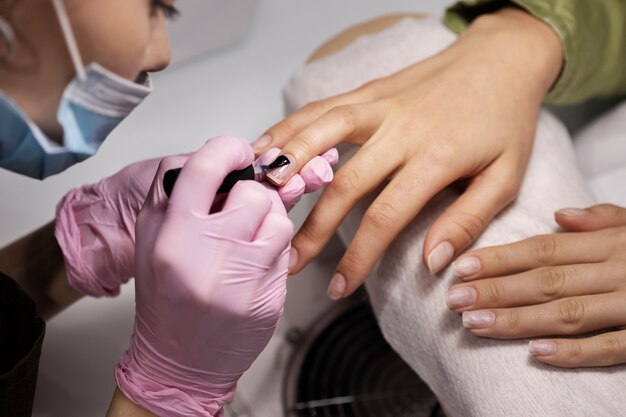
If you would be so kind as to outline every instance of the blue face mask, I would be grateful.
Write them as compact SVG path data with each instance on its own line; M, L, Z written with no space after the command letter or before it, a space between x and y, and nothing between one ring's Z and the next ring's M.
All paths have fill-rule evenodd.
M0 91L0 167L34 178L42 179L60 172L71 166L88 158L96 153L106 138L143 100L152 90L150 79L146 77L145 83L139 84L123 79L94 63L84 69L84 77L73 80L64 92L60 103L57 118L64 131L62 145L53 142L9 98Z
M35 178L42 179L60 172L71 166L88 158L96 153L106 138L147 96L152 90L152 84L146 73L142 83L129 81L116 75L95 63L84 68L63 0L52 0L77 76L67 87L62 96L58 110L57 119L63 129L62 146L49 139L33 121L28 118L11 99L0 91L0 167Z

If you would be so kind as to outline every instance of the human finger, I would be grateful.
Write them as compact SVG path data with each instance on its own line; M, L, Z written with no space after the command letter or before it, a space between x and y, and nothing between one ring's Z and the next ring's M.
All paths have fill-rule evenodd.
M184 208L199 214L209 214L215 196L225 177L232 171L244 168L252 163L254 156L249 144L244 138L229 136L220 136L207 141L205 145L190 156L187 162L183 167L171 195L169 202L170 207Z
M168 205L168 199L164 187L164 181L165 173L173 169L181 168L188 160L190 156L184 155L176 155L172 156L167 156L160 161L147 195L144 201L153 207L160 206L163 210Z
M280 158L277 162L282 161L281 166L267 172L267 178L276 185L284 184L295 173L299 172L305 164L315 157L342 142L362 143L371 137L371 136L380 125L385 114L378 106L353 104L336 107L325 113L314 122L306 127L282 148Z
M252 241L264 219L270 211L272 204L269 193L271 192L261 184L254 181L239 181L233 187L228 195L221 211L214 216L227 217L228 221L228 227L223 229L223 234L234 239L245 241Z
M535 359L543 363L566 368L611 366L626 363L626 330L609 332L582 339L546 339L529 341L529 350Z
M265 255L271 259L278 257L282 252L288 248L294 232L294 225L288 217L280 197L276 191L268 189L268 195L271 203L269 211L262 221L253 239L256 242L262 242L266 247Z
M306 189L306 184L302 177L298 174L296 174L283 186L276 188L285 208L288 212L298 203L304 194Z
M348 104L367 102L369 97L363 88L356 90L324 99L308 103L301 108L270 128L256 140L252 144L255 153L258 155L262 153L267 149L271 147L281 148L305 128L314 122L323 115L335 107Z
M623 276L623 266L614 262L607 262L594 264L582 264L540 268L505 277L487 278L453 286L447 291L446 300L448 307L456 311L462 311L488 308L511 307L533 305L568 297L583 295L606 293L620 289L620 282Z
M581 334L626 324L626 292L615 292L611 293L567 298L537 305L503 309L489 309L466 311L462 313L462 321L464 326L477 336L501 339L509 339L533 337L549 335L572 335Z
M592 231L606 228L624 226L626 225L626 209L612 204L601 204L586 209L572 208L565 208L555 212L555 219L560 226L570 231Z
M338 163L338 154L336 148L332 148L319 156L316 156L303 167L299 173L294 175L289 181L281 186L276 187L281 198L288 212L294 207L304 194L316 191L323 186L332 180L333 176L331 165ZM269 165L280 154L280 149L276 148L270 148L257 158L254 164L258 166L263 165Z
M437 273L448 265L453 258L474 242L496 215L514 199L517 194L521 179L512 172L510 161L501 160L488 168L479 176L474 179L464 193L441 214L428 230L425 240L423 254L425 263L432 273ZM458 264L458 268L466 265L471 268L473 264Z
M560 233L535 236L515 243L475 250L462 255L452 264L455 274L466 281L489 277L509 275L519 272L544 266L552 266L578 263L594 263L606 260L613 249L614 243L606 230L596 232Z
M305 192L308 193L315 192L332 181L334 175L330 164L327 159L326 159L321 156L317 156L312 159L300 170L299 174L302 178L305 184Z
M379 186L393 171L401 161L397 155L388 153L386 149L374 145L367 148L362 148L336 173L332 182L326 187L315 206L294 238L292 244L292 258L298 258L292 262L290 273L296 273L301 269L312 259L318 255L333 235L351 209L363 198Z
M402 169L384 189L366 211L353 240L341 260L329 287L328 294L331 299L336 299L350 295L362 284L391 242L415 217L429 200L452 181L451 174L446 167L429 166L422 163L415 163Z
M328 150L322 154L320 156L326 160L331 166L335 166L339 161L339 155L338 151L336 147L333 147Z

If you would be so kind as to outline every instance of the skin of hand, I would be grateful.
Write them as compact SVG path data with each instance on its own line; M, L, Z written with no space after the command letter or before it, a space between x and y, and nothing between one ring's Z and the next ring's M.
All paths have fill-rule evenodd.
M221 415L222 406L231 399L238 380L267 344L282 313L286 291L290 241L293 234L293 226L274 187L251 181L242 181L236 184L227 196L220 211L213 207L217 190L228 172L246 167L254 161L253 151L244 139L229 137L219 137L211 140L185 162L179 157L166 158L162 162L137 220L136 269L136 320L130 347L122 356L115 372L118 388L135 404L156 414L177 417L193 415ZM170 198L165 195L162 179L167 170L180 166L185 163Z
M626 208L609 205L599 205L586 209L564 209L556 212L555 219L565 232L534 237L515 243L473 251L462 256L453 264L455 273L466 283L453 286L447 294L447 305L456 312L462 312L464 326L477 336L502 339L525 338L543 336L570 336L599 331L603 333L583 338L553 338L530 341L529 351L538 361L560 367L609 366L626 362L626 286Z
M64 256L68 282L72 288L81 293L93 296L114 296L119 294L120 286L125 283L133 276L135 249L135 223L161 159L157 158L132 164L110 177L106 178L95 184L85 185L68 193L59 204L57 208L55 236ZM311 160L283 186L277 187L279 195L288 211L294 206L306 192L314 192L332 180L333 176L331 164L336 164L338 159L337 152L334 148L322 155ZM263 164L271 162L280 151L276 148L268 150L254 164ZM187 156L183 154L180 158L182 164Z
M360 145L360 151L338 171L293 241L291 274L298 272L320 252L353 206L383 183L385 187L367 211L356 235L339 264L329 287L329 296L334 299L350 295L363 281L394 238L435 194L459 180L468 181L467 190L431 226L424 246L423 259L433 273L440 271L476 239L493 217L515 198L524 174L532 146L537 116L542 99L558 75L562 62L561 46L557 35L546 25L519 9L504 9L496 13L477 18L452 46L433 57L385 78L373 81L351 92L309 104L270 129L253 145L260 153L268 146L279 146L292 163L270 177L277 183L286 180L313 157L343 141Z

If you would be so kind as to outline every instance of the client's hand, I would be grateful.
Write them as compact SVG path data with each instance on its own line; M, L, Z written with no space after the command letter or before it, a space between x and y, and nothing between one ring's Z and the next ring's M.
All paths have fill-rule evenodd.
M585 338L545 339L530 342L530 351L538 361L562 367L603 366L626 363L626 330L617 330L613 328L626 325L626 209L610 205L599 205L586 210L566 209L558 211L555 216L557 223L568 232L534 237L517 243L477 250L464 255L453 264L455 271L466 283L454 286L449 291L447 299L449 307L458 312L463 312L463 325L479 336L505 339L557 335L576 335L601 330L606 332Z
M55 235L64 255L67 278L72 287L82 293L94 296L110 296L117 295L122 284L127 282L133 276L135 249L135 223L161 159L161 158L138 162L130 165L114 175L94 184L87 185L69 192L58 205L57 210ZM320 157L313 158L302 170L283 186L278 187L279 195L288 211L296 204L305 192L314 192L333 179L332 167L338 160L337 150L332 149ZM279 149L270 149L256 163L265 164L271 162L277 155ZM184 164L187 156L180 156L180 165Z
M280 147L291 163L273 173L271 179L281 185L312 158L341 142L357 143L362 148L337 173L293 241L294 273L300 270L320 252L356 203L384 183L385 187L368 209L354 238L339 265L329 288L329 295L334 299L350 295L364 280L390 243L437 193L457 180L470 179L468 189L431 227L425 242L423 257L432 272L438 272L477 238L493 217L515 198L527 165L540 104L545 94L559 73L562 57L559 39L547 25L519 10L506 9L495 15L478 18L452 46L435 56L388 77L373 81L353 91L308 105L270 129L255 146L262 151L266 145Z
M165 158L161 164L137 221L136 290L136 320L130 347L122 356L115 373L119 389L134 403L158 415L177 416L218 416L225 402L231 399L238 380L267 344L282 312L286 291L289 245L294 228L275 189L252 181L239 181L228 195L220 211L209 214L219 186L229 172L246 167L254 158L251 148L242 138L220 137L210 141L186 161L179 157ZM170 199L166 196L161 184L165 171L184 165Z

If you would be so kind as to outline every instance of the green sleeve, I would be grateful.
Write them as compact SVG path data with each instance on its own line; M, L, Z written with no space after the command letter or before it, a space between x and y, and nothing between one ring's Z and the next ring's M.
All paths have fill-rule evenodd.
M626 0L462 0L446 10L445 22L451 29L460 32L475 18L482 14L492 12L508 4L513 3L550 25L560 37L564 52L564 62L562 71L558 79L546 97L546 101L556 104L567 104L579 102L590 98L613 96L626 93Z

